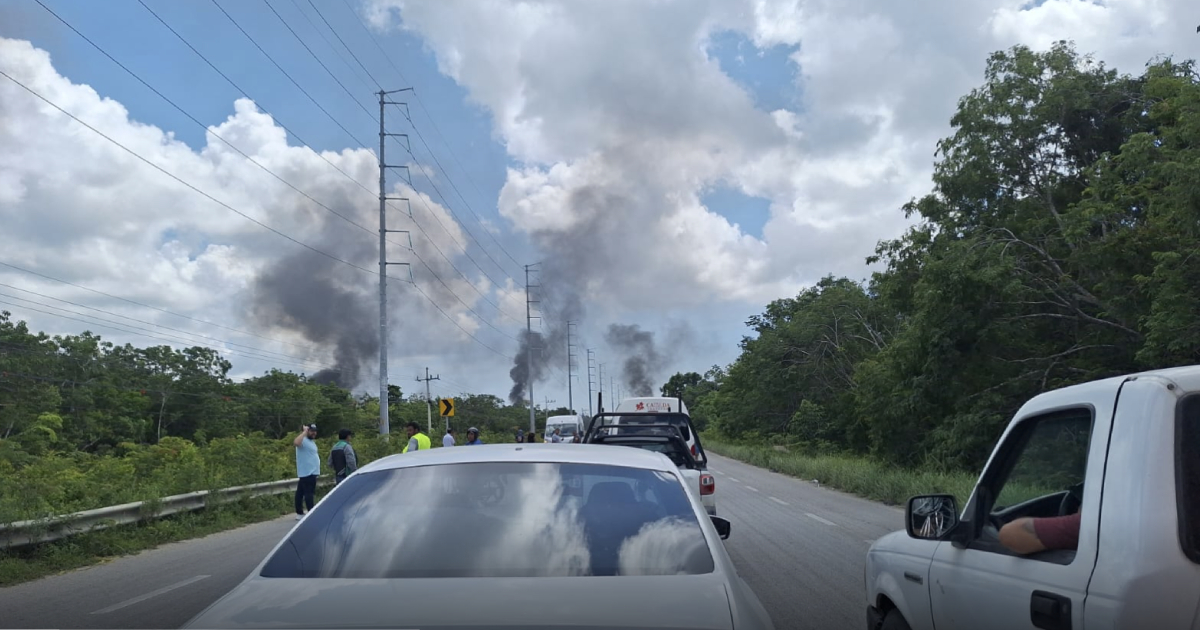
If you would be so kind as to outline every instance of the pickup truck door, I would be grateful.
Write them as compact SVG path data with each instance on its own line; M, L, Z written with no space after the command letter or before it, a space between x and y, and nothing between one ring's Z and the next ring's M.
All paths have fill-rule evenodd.
M1084 600L1096 556L1099 499L1114 401L1103 404L1086 404L1017 419L998 446L964 512L964 525L973 532L968 541L938 543L929 574L929 589L934 625L938 630L964 628L976 630L1079 630L1082 626ZM1082 519L1078 550L1054 550L1023 557L999 544L994 524L1023 516L1051 516L1077 511L1082 504Z

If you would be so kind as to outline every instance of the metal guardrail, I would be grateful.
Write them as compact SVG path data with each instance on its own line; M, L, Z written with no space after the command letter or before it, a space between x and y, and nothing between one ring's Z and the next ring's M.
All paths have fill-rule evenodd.
M166 497L157 500L141 501L39 519L0 524L0 548L10 548L57 540L81 533L148 520L183 512L199 510L216 504L232 502L245 498L252 498L293 492L298 480L294 478L209 491L200 491ZM325 475L317 481L319 485L328 485L333 480Z

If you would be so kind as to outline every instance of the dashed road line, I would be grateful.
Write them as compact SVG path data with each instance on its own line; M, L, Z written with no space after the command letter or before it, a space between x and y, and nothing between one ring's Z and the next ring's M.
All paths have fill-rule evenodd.
M143 595L129 599L119 603L100 610L95 611L90 614L106 614L141 602L202 580L211 576L207 575L199 575L165 587L164 587Z
M732 482L739 483L739 480L735 478L732 477L728 477L728 480Z
M806 517L807 516L817 521L825 524L831 526L836 526L837 524L829 520L816 515L811 513L806 513Z
M747 485L746 488L747 489L754 492L759 492L756 488Z
M788 503L782 500L772 496L768 498L782 505L786 506L790 505Z

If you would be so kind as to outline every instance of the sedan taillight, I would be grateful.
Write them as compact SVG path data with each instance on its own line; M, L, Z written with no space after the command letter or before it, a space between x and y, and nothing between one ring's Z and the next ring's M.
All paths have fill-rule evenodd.
M709 495L715 493L715 479L711 474L703 473L700 478L700 495Z

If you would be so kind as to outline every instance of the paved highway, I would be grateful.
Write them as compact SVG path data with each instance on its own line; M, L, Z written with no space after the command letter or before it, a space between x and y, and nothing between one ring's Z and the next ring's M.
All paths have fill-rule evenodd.
M732 534L726 545L741 574L757 592L780 630L827 629L862 630L866 619L862 597L864 555L871 541L902 526L902 511L714 455L711 464L717 480L718 512L732 521ZM295 523L291 516L185 542L175 543L108 563L0 590L0 628L177 628L243 579Z

